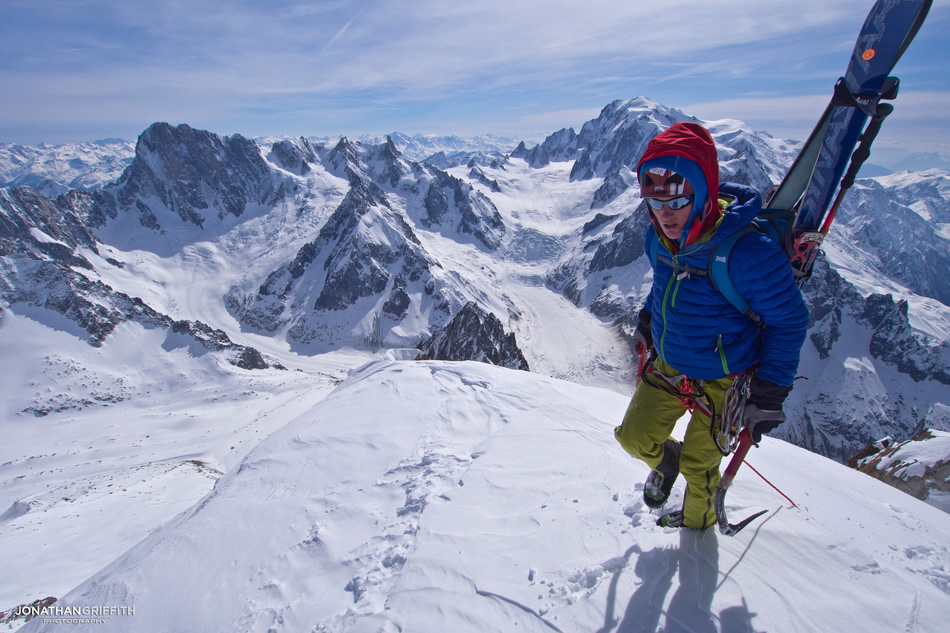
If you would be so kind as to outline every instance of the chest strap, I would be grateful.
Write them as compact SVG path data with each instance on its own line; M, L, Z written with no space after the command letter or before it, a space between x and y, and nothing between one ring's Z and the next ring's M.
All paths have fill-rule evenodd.
M658 255L657 260L671 267L673 270L677 280L692 276L709 277L710 275L710 270L706 269L696 268L688 265L677 263L670 259L660 255Z

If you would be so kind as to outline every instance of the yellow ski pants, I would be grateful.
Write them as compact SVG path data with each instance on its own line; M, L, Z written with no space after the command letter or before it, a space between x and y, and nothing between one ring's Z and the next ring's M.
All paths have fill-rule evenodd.
M656 471L662 463L664 471L670 464L669 454L664 464L665 442L670 439L677 421L684 415L686 408L678 397L649 384L659 382L655 376L648 380L641 381L634 393L621 425L615 428L615 438L629 454L639 459ZM719 468L722 456L710 433L711 419L700 407L694 407L694 411L689 421L680 452L678 469L686 481L687 487L683 506L684 526L701 530L715 524L714 495L720 479ZM731 376L713 381L692 381L701 387L711 400L718 424L726 392L735 380ZM654 359L652 370L675 380L683 375L658 359Z

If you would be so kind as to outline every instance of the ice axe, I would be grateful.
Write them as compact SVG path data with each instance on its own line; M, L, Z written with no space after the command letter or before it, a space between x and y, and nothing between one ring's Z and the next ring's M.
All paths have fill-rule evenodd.
M726 493L734 478L749 449L753 444L748 428L746 427L740 432L738 445L726 470L722 475L716 491L714 503L715 512L720 532L727 536L733 536L753 521L768 511L763 510L750 516L736 524L730 524L727 519L724 505Z

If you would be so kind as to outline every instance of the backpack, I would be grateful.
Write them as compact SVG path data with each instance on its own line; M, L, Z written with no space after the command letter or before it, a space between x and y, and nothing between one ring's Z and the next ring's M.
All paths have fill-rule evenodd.
M702 269L675 263L670 259L659 256L660 239L655 234L649 245L649 256L652 261L661 261L673 268L675 273L710 277L714 287L720 293L740 312L761 325L761 317L750 308L750 304L738 292L728 274L729 258L733 248L739 239L751 233L764 233L773 239L783 250L789 258L789 267L792 271L799 286L808 278L791 263L795 257L795 248L793 244L793 224L796 214L794 210L780 210L762 209L752 222L716 244L710 256L708 268Z

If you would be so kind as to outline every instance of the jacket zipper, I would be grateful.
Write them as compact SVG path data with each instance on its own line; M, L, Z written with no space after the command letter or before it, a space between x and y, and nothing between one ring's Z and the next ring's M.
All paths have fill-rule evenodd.
M670 279L664 292L662 316L663 316L663 329L660 340L660 357L665 359L665 337L667 329L667 304L671 308L675 308L675 303L682 277L676 274L677 259L679 254L671 254L674 267L673 274ZM672 296L669 294L672 288Z
M727 376L732 375L728 367L728 363L724 347L721 332L717 336L717 348L725 375Z

